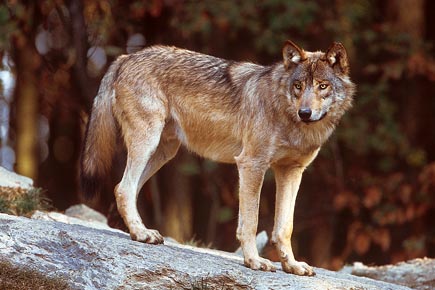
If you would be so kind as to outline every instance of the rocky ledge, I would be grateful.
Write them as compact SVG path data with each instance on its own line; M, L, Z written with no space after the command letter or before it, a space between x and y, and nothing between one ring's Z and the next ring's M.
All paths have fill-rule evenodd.
M34 289L97 289L411 289L407 287L340 272L336 272L315 268L317 275L313 277L301 277L285 273L280 270L273 272L254 271L245 267L241 258L235 254L193 247L167 242L163 245L149 245L132 241L127 234L108 230L44 220L36 220L8 215L0 214L0 260L3 268L0 272L0 289L10 285L25 285L24 277L29 276ZM14 277L2 275L5 267L14 269ZM51 288L47 279L58 284ZM28 289L24 287L15 289Z

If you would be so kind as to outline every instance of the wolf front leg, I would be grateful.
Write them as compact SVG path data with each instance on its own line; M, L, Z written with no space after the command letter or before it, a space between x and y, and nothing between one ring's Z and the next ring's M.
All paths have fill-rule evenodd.
M254 270L275 271L276 267L268 260L260 257L256 245L256 236L258 221L259 202L260 198L260 192L265 172L268 168L260 162L257 162L245 156L239 156L236 158L239 174L239 181L240 185L239 192L239 219L237 231L237 237L240 242L244 257L244 262L246 266Z
M293 229L294 207L304 167L296 167L293 165L284 165L282 166L274 166L273 171L274 169L276 184L276 190L275 221L272 237L272 243L275 245L280 258L283 270L288 273L292 273L298 275L306 275L311 276L315 274L312 268L304 262L300 262L296 261L293 252L291 242L291 237Z

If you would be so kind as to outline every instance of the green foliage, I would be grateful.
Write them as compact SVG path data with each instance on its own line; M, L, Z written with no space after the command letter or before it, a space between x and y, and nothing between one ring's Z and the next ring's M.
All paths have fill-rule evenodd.
M218 213L217 216L217 221L220 223L224 223L234 219L235 215L233 209L225 206L220 208Z
M191 162L188 162L180 164L178 171L182 174L187 176L191 176L196 175L200 173L200 168L198 165L198 164Z
M6 197L2 196L0 196L0 212L3 213L10 214L10 209L11 207L10 202Z
M7 187L0 187L0 212L10 214L21 216L26 216L31 215L34 211L39 210L46 210L51 208L51 202L44 195L44 191L40 188L35 188L27 189Z
M182 35L186 38L192 38L198 34L205 44L213 35L218 30L223 30L229 39L237 40L244 35L248 35L253 40L253 44L258 51L270 54L276 54L281 48L283 41L288 38L289 30L296 30L300 33L306 32L314 22L320 10L320 8L316 1L289 0L268 0L255 2L247 1L231 1L229 0L217 1L208 0L199 2L190 1L185 4L182 9L182 13L178 13L171 21L173 28L181 31Z
M47 207L47 199L42 196L42 190L39 188L33 188L29 190L25 192L25 193L21 198L17 199L15 205L17 209L17 214L20 215L24 215L34 211L38 209L46 209Z
M8 9L8 6L4 4L0 4L0 51L8 48L11 34L16 31L16 21L12 19Z
M399 105L388 98L388 84L383 82L373 84L363 83L358 86L359 90L358 97L355 107L345 119L345 126L341 127L337 130L337 135L340 141L350 150L361 156L371 155L376 156L373 169L379 170L382 172L388 172L397 167L399 159L397 157L405 158L410 150L406 137L401 129L396 117L396 113Z
M266 20L259 31L252 31L254 36L261 32L255 42L257 48L271 54L273 54L280 50L284 39L288 39L288 31L291 30L299 31L299 33L306 33L315 20L320 8L316 1L295 1L273 0L261 2L259 10L265 14L256 17Z

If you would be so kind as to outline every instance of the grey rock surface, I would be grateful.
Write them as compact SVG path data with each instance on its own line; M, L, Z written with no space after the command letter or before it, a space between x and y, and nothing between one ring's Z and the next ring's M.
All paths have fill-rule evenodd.
M264 230L257 234L256 239L256 246L258 251L260 255L262 254L264 249L269 241L269 238L266 231L265 232ZM234 253L239 256L242 256L243 258L243 252L241 247L239 247Z
M263 272L250 270L244 266L242 259L234 254L168 243L163 245L149 245L132 241L127 234L52 221L37 220L0 214L0 259L23 269L34 269L47 276L63 278L67 281L72 289L273 289L411 289L405 287L347 274L316 268L317 275L313 277L301 277L284 273L280 269L276 272Z
M98 222L106 224L108 223L107 219L104 215L97 211L89 207L84 204L77 204L72 206L65 210L65 215L87 221L92 222Z
M354 275L368 277L379 280L407 286L413 289L424 290L428 290L435 289L435 259L424 258L420 258L404 262L401 262L393 265L377 266L367 266L361 263L355 263L350 268L352 274Z
M64 214L57 212L49 212L41 211L37 210L32 214L31 219L40 220L51 221L55 221L64 223L69 224L80 225L93 228L112 231L119 232L123 231L116 229L110 227L105 223L97 221L88 220L86 219L84 220L80 218L74 217Z
M0 186L7 187L20 187L26 189L30 189L33 185L33 181L31 178L20 175L10 171L0 166Z

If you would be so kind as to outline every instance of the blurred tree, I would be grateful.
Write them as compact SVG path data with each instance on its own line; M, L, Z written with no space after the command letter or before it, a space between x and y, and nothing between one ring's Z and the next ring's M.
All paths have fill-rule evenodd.
M161 225L162 232L174 238L179 241L185 241L191 239L193 235L193 221L192 217L193 213L192 193L193 191L192 184L192 179L188 178L191 173L188 168L180 168L180 166L188 164L191 167L195 167L194 163L185 150L180 150L175 160L173 161L172 166L165 166L158 175L160 183L160 189L161 207L162 212Z
M409 48L407 57L407 62L403 64L403 70L402 75L409 80L406 85L412 88L402 99L405 114L402 120L406 136L414 146L420 146L427 143L428 134L424 131L424 123L431 114L430 106L421 106L426 103L430 104L432 100L432 96L424 93L430 84L415 76L424 70L425 63L424 59L425 55L424 47L425 25L425 19L424 15L425 11L425 0L412 1L407 0L399 2L393 1L388 1L387 15L389 23L391 23L391 30L407 40Z
M17 86L14 94L13 105L14 110L11 114L15 115L13 124L16 129L16 140L17 172L37 180L38 174L37 169L39 161L38 146L38 121L39 91L36 85L38 81L37 73L40 65L40 58L32 42L34 38L35 28L32 21L37 17L36 6L32 5L27 6L21 5L17 5L11 12L10 20L17 25L11 40L12 45L11 49L12 55L15 65L16 81L21 86Z
M70 21L66 20L66 16L61 9L62 6L55 6L58 12L63 20L65 28L70 33L69 45L71 46L74 59L73 68L73 77L78 87L78 96L80 103L89 109L90 108L96 91L95 87L88 75L86 67L87 67L89 43L88 42L88 35L84 15L84 6L82 0L70 0L66 3L70 17Z
M17 165L16 169L18 173L30 177L35 180L38 178L37 171L39 160L38 155L38 119L39 91L36 85L38 83L37 72L39 65L39 56L33 46L25 36L17 36L21 39L16 39L12 56L15 64L17 73L16 78L17 83L22 85L16 87L13 107L15 108L16 146Z

